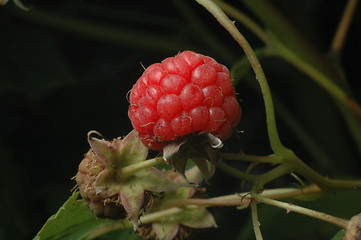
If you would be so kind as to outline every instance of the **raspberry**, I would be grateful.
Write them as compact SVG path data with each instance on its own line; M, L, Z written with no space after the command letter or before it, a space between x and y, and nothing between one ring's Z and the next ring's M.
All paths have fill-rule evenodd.
M94 153L92 150L89 150L80 164L78 172L75 178L81 195L86 202L97 217L105 217L113 219L125 218L126 212L124 208L120 203L118 199L119 198L117 194L105 197L98 195L96 189L96 180L100 173L105 169L104 165Z
M100 136L99 132L93 131L88 132L88 142L91 147L79 165L78 172L75 177L80 194L89 207L97 217L116 219L126 218L132 222L135 230L138 226L138 219L141 213L151 206L154 198L159 196L159 193L173 190L183 186L188 186L188 184L171 181L162 172L153 167L144 167L144 161L146 161L148 150L139 140L137 132L133 130L124 138L117 138L110 141L103 139L98 139L92 135Z
M161 149L167 143L191 134L206 132L210 133L223 140L228 138L231 134L233 129L239 122L241 114L241 109L235 97L235 90L232 85L229 70L223 65L218 63L212 58L190 51L184 51L176 56L167 58L160 63L156 63L148 67L133 87L129 95L130 106L128 114L133 126L139 132L139 137L144 145L152 149Z

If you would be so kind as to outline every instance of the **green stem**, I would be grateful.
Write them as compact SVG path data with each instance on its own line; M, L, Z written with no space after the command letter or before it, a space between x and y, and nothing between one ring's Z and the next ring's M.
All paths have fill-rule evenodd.
M257 163L270 163L272 164L281 162L279 158L276 155L262 156L251 155L243 153L220 153L219 156L223 159L233 160L250 162Z
M344 229L346 228L349 221L348 220L336 217L320 212L302 207L292 204L279 201L273 199L265 198L261 196L257 195L259 196L255 197L256 201L262 203L274 206L288 210L287 211L287 212L291 211L295 212L315 218L335 225L339 227Z
M133 227L132 223L130 221L126 220L120 220L119 222L106 225L94 231L93 231L91 235L87 236L87 239L93 239L102 235L109 232L120 229L128 229ZM161 219L167 217L177 214L183 211L185 209L173 207L175 208L170 208L160 211L153 213L148 214L140 217L140 223L145 224L153 222Z
M258 179L256 175L254 175L243 172L240 171L222 162L220 162L217 164L217 168L218 167L229 174L235 177L240 179L245 180L252 182L256 181Z
M239 206L246 205L246 206L250 204L251 197L248 191L243 193L234 194L205 199L199 199L193 198L195 199L176 200L169 203L168 207L182 207L192 205L202 206L206 207L215 206ZM295 188L288 188L270 189L262 191L262 196L272 199L280 199L296 197L301 195L304 196L310 194L321 193L324 191L315 185L311 185L301 189Z
M257 175L256 176L258 179L259 184L263 191L263 189L264 185L286 174L292 173L291 172L291 168L287 165L282 164L278 166L267 172L263 174Z
M290 150L284 147L281 142L278 133L275 120L273 103L270 90L265 76L261 66L254 52L247 41L234 25L234 24L224 13L219 7L210 0L195 0L207 9L232 36L241 46L246 54L259 82L265 103L268 135L271 147L274 153L281 158L282 164L288 165L288 168L304 176L324 189L344 189L355 188L359 186L359 181L351 181L329 180L323 177L305 164ZM297 56L281 43L276 43L275 49L280 55L311 76L332 95L351 108L357 114L361 117L361 108L356 102L351 99L336 85L329 81L328 77ZM247 174L234 169L223 163L218 165L224 170L236 177L252 181L259 180L258 176ZM272 174L268 174L268 181L272 179Z
M133 175L138 171L156 165L163 163L164 163L164 161L163 157L159 157L155 158L143 161L139 163L133 164L125 167L120 170L119 171L119 177L123 179L127 178Z
M192 205L209 207L212 206L234 206L247 205L250 203L250 199L246 198L242 199L238 196L237 195L237 199L232 200L228 200L208 199L196 199L176 200L172 202L171 202L166 206L175 207L179 207Z
M263 189L264 185L286 174L291 173L291 168L287 165L280 165L267 172L263 174L255 175L240 171L222 162L219 162L217 166L218 167L229 174L237 178L255 183L259 185L260 189Z
M286 17L276 8L273 5L270 0L241 0L265 25L271 34L272 38L268 38L272 41L268 45L271 49L274 44L282 43L291 52L305 63L307 63L319 72L328 77L328 81L336 83L346 91L349 87L345 79L340 74L339 68L330 63L327 59L308 42L306 38L301 35L290 23ZM346 121L351 134L358 145L358 148L361 153L361 131L360 114L355 115L355 109L359 109L359 108L353 99L350 104L346 104L346 106L352 106L349 108L344 108L345 102L339 101L337 105ZM318 83L309 73L305 72L313 80ZM349 96L350 96L350 90L348 92Z
M140 222L144 224L150 223L161 219L163 218L177 214L185 210L183 208L173 207L174 208L170 208L156 212L145 215L140 217Z
M307 62L306 62L283 44L279 42L273 44L274 50L276 54L288 61L312 78L328 92L329 94L349 108L361 119L361 106L347 95L344 91L333 82L329 80L329 77L311 65Z
M284 149L284 147L281 142L278 134L274 112L274 108L270 89L264 73L260 63L256 55L246 39L244 37L238 30L233 23L225 14L213 1L209 0L195 0L200 4L208 10L218 21L231 35L239 44L243 49L246 54L253 69L255 73L257 79L260 85L265 105L267 126L268 134L272 150L276 153Z
M239 154L225 153L221 154L222 158L245 161L269 163L276 163L276 161L280 163L280 165L263 174L255 175L240 171L220 161L217 165L220 169L237 178L255 183L256 182L262 186L286 174L294 172L303 176L310 181L318 185L321 189L329 191L342 190L353 190L361 188L361 180L345 180L331 179L324 177L311 168L295 155L291 150L285 149L279 153L279 157L272 155L265 157Z
M348 30L358 2L358 0L349 0L343 13L343 15L337 29L331 45L331 51L333 51L339 54L340 54L342 49L344 45L344 43Z
M190 7L187 1L172 0L171 2L179 9L179 12L187 22L188 28L193 29L194 34L197 35L197 38L203 40L208 47L208 49L211 49L216 52L219 56L223 57L226 62L230 64L234 62L235 58L235 54L221 41L219 41L218 36L214 34L214 32L209 29L199 17L194 9Z
M314 183L324 190L332 191L339 190L353 190L361 188L361 180L345 180L331 179L324 177L315 171L307 165L295 155L294 155L287 164L290 164L291 170L303 176L309 180L310 181Z
M275 98L275 103L277 107L276 111L278 115L283 121L286 126L293 132L304 146L305 148L318 163L325 171L330 170L330 159L329 157L312 135L311 133L300 120L300 119L294 116L287 108L283 102Z
M215 3L225 12L230 16L231 16L242 23L244 25L251 31L261 40L265 43L267 43L268 37L268 36L267 32L262 29L263 28L245 14L232 6L222 1L218 0L214 0Z
M262 234L260 228L260 224L258 218L258 214L257 203L258 202L254 201L251 203L251 207L252 223L256 239L257 240L263 240Z

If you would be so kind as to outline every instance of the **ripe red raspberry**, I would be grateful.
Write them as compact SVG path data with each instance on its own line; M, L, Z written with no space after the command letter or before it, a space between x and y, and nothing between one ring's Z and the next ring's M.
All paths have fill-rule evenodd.
M130 103L128 114L133 126L138 132L141 140L148 148L157 149L161 148L165 143L193 133L197 133L208 132L223 140L230 136L234 127L238 124L241 114L241 109L235 97L235 90L231 82L229 70L223 65L218 63L212 58L190 51L185 51L174 57L167 58L160 63L153 64L146 69L131 90L129 99Z

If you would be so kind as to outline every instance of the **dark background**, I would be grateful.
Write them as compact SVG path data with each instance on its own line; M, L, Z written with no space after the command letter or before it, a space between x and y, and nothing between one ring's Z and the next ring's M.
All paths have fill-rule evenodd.
M55 213L68 197L75 184L71 179L76 173L78 164L89 147L86 141L86 135L89 130L97 130L109 139L127 134L132 128L127 115L128 103L125 96L143 71L142 64L146 67L167 57L176 55L180 51L190 49L212 57L230 68L244 55L241 49L208 13L194 1L177 0L169 1L32 1L28 0L23 4L33 7L28 12L21 10L11 2L0 8L0 182L1 186L0 215L0 239L30 239L37 233L48 217ZM324 154L324 158L317 158L306 150L305 145L289 127L285 118L279 117L279 129L283 142L320 173L332 177L360 177L360 156L337 109L328 95L311 80L283 61L271 57L262 62L275 97L286 107L293 117L302 123ZM344 6L344 1L309 0L299 1L276 0L272 2L284 13L301 33L322 52L327 52ZM259 91L253 88L256 82L251 72L236 87L245 116L238 127L244 134L235 134L226 144L225 150L238 151L242 148L245 152L259 155L271 153L267 141L263 103ZM359 5L347 39L342 58L342 64L356 98L360 103L360 72L361 14ZM199 233L201 239L234 239L241 236L241 232L251 231L247 210L242 212L236 211L232 208L213 208L219 228ZM210 183L210 196L233 193L247 190L219 169ZM318 239L332 236L338 229L317 221L313 228L298 231L301 235L284 234L285 239ZM261 42L238 22L239 27L255 49L262 46ZM236 6L253 16L240 1L232 1ZM285 181L281 179L272 186L288 186ZM296 218L294 226L301 220L313 221L304 216ZM277 212L264 214L272 219L281 213ZM267 233L267 220L262 225ZM337 205L341 211L345 204ZM336 207L331 205L326 211Z

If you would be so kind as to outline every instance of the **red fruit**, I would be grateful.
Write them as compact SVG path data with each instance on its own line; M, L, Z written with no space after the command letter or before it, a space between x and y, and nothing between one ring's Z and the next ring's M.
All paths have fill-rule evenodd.
M190 51L185 51L174 57L167 58L160 63L154 64L148 67L133 87L130 94L130 106L128 114L133 126L138 132L141 140L148 148L159 149L166 143L193 133L197 133L208 132L223 140L230 136L234 127L238 124L241 114L241 109L236 99L234 87L232 85L229 71L226 67L218 63L212 58Z

